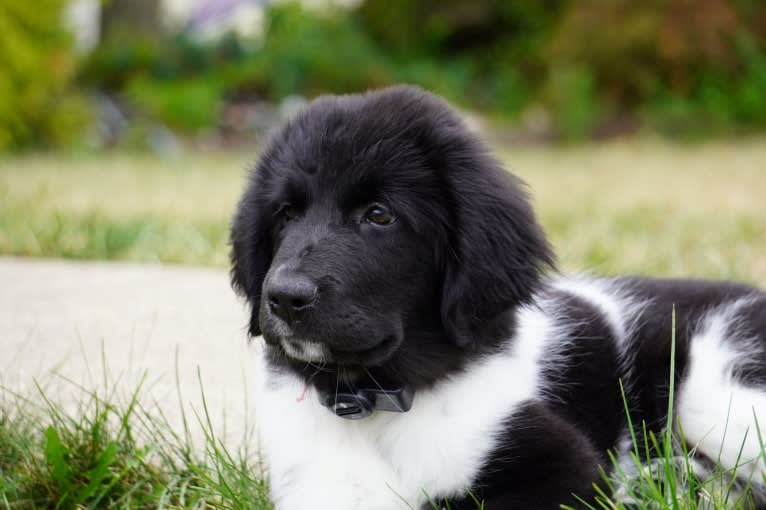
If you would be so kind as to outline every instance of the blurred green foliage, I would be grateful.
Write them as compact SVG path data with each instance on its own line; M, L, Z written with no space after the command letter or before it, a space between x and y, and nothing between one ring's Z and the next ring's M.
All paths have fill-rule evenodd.
M220 83L215 76L203 76L199 78L191 78L179 79L171 82L154 80L144 77L140 77L131 81L125 90L127 97L144 113L155 119L160 119L170 127L183 131L198 131L215 125L223 91Z
M391 73L392 64L353 17L307 11L296 4L287 3L271 7L267 14L265 37L260 44L241 40L232 34L215 43L202 43L183 33L164 42L146 38L130 43L128 38L119 36L107 41L85 61L81 72L82 82L89 86L123 94L133 107L174 127L193 131L212 124L223 101L228 99L251 98L280 99L291 94L316 95L327 91L350 92L391 83L394 78Z
M548 138L571 139L614 135L643 128L681 135L735 133L766 129L766 1L753 0L543 0L536 2L507 2L496 0L367 0L351 10L304 8L295 3L273 3L266 8L263 37L248 41L232 35L206 43L185 32L164 37L123 26L109 32L96 50L77 63L70 52L68 38L58 22L64 0L41 0L44 4L8 0L0 5L0 58L5 72L0 73L0 148L59 143L78 130L71 128L82 119L81 103L70 93L73 73L79 87L104 91L119 98L132 117L159 122L181 132L194 133L215 128L228 101L279 100L294 93L310 97L327 92L352 92L403 82L419 84L465 106L508 119L540 125Z
M263 46L254 53L251 65L241 70L237 77L237 84L240 92L261 91L271 97L278 98L298 92L312 96L330 90L341 93L362 90L367 87L381 86L389 83L392 77L385 53L362 29L356 19L348 16L337 16L332 12L312 14L294 3L272 7L268 12Z
M546 57L550 60L549 75L553 80L558 73L567 71L569 65L577 65L593 79L592 100L595 109L591 119L592 124L617 115L639 115L655 127L667 132L704 132L718 128L743 129L766 126L766 82L764 76L766 57L766 3L759 0L648 0L639 4L630 0L580 0L570 4L548 46Z
M557 135L569 139L644 125L669 133L715 132L766 127L764 64L766 60L766 2L759 0L556 0L521 2L438 0L367 0L357 12L373 38L397 52L448 63L465 58L472 66L464 88L454 99L513 116L532 106L541 106L550 116Z
M648 0L639 4L630 0L547 0L536 2L437 0L367 0L353 11L310 10L293 3L277 3L267 8L264 37L260 43L244 42L232 36L207 46L182 36L161 43L105 44L87 61L83 71L84 82L124 93L140 109L174 127L197 129L213 121L224 99L256 97L277 100L294 93L311 97L324 92L351 92L399 82L417 83L461 104L508 118L521 117L529 110L543 112L554 137L573 139L647 126L668 133L715 133L766 128L766 4L757 0Z
M428 62L428 66L421 64L420 68L441 69L447 76L413 76L416 81L469 105L510 115L516 114L535 97L534 89L544 81L547 65L544 59L545 48L564 11L566 0L542 0L535 2L506 2L494 0L422 0L415 2L404 0L366 0L353 15L377 43L386 48L401 61L416 60ZM458 71L458 80L450 80L448 76ZM444 82L454 85L445 89Z
M161 121L170 127L183 132L190 132L214 126L225 94L229 90L224 82L226 69L243 61L244 51L239 40L233 37L228 37L219 43L207 45L196 43L182 34L166 40L121 31L109 34L96 51L85 57L80 70L79 81L89 88L119 94L128 102L133 114Z
M5 0L0 3L0 150L17 149L33 146L54 147L73 141L82 130L88 115L86 102L72 90L72 82L76 69L76 60L72 52L70 37L62 25L63 10L66 0L38 0L33 2L21 0Z

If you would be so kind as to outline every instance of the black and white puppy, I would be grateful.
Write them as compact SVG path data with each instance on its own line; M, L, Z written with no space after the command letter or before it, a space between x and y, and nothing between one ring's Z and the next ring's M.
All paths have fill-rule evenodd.
M675 410L689 447L696 448L695 465L715 459L762 489L764 468L754 424L756 415L766 430L766 295L744 285L694 281L562 276L554 270L554 258L520 181L507 172L443 101L414 87L396 87L366 94L320 97L273 136L252 173L232 224L232 283L251 305L250 335L263 335L266 344L259 352L256 419L276 510L431 508L429 500L458 509L477 508L474 498L484 502L483 509L551 509L592 497L600 466L610 470L609 450L623 460L631 448L620 383L624 386L632 421L658 433L665 425L669 384L673 306L676 312Z

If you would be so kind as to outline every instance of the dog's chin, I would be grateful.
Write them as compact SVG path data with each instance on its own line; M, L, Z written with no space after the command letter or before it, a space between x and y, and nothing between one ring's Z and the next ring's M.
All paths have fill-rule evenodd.
M388 335L370 347L352 350L335 348L328 342L324 342L303 338L297 338L293 336L277 336L264 334L267 343L274 346L284 353L288 360L302 363L329 364L346 366L373 367L381 365L391 358L399 348L402 342L396 335Z
M285 337L281 337L279 341L279 345L289 359L299 361L312 363L320 363L333 362L328 348L323 343L307 340L299 340Z
M358 350L347 350L331 349L332 357L336 363L346 365L358 365L366 367L375 367L383 364L392 357L401 345L402 339L395 335L390 335L383 338L372 346Z

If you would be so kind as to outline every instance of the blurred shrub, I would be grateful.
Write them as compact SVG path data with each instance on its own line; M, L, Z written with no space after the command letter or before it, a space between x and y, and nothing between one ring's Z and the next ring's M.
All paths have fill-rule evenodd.
M532 98L531 90L544 79L546 66L540 55L566 4L565 0L545 0L537 2L500 2L492 0L425 0L414 2L407 0L366 0L354 14L368 33L382 46L405 62L402 77L472 106L511 115L517 114ZM422 70L431 69L439 72L413 74L407 70L407 64Z
M214 77L204 76L200 78L179 79L172 82L151 80L145 77L141 77L131 81L125 90L126 96L136 108L153 119L159 119L169 127L183 131L198 131L215 126L222 101L223 89Z
M270 97L279 98L296 93L312 96L329 90L340 93L362 90L368 87L381 86L390 82L392 78L387 58L359 26L354 18L336 15L331 11L325 13L309 11L296 4L276 4L267 11L264 44L254 55L252 64L238 77L237 87L241 90L265 91Z
M643 3L629 0L549 0L538 2L515 2L443 0L366 0L356 13L369 33L393 53L431 60L437 68L460 60L469 62L460 78L463 88L457 98L474 105L514 116L529 106L542 105L551 116L556 134L570 139L637 125L633 120L637 115L652 126L666 132L714 131L766 127L764 73L766 54L766 3L761 0L647 0ZM427 85L434 81L425 76L414 81Z
M135 78L139 78L151 72L163 59L158 41L137 35L131 38L127 37L113 37L102 42L97 49L86 58L80 70L80 82L90 87L113 92L122 90Z
M575 65L591 73L598 103L585 99L593 107L591 124L597 123L600 117L618 116L630 112L641 112L657 128L679 132L724 128L766 126L764 67L766 56L764 43L765 23L760 26L752 20L765 19L766 11L763 3L745 0L648 0L639 4L630 0L581 0L570 4L550 42L546 55L553 80L557 70ZM573 101L583 100L574 93Z
M183 34L162 42L141 37L131 42L129 37L116 36L104 42L84 63L81 73L81 83L120 95L140 114L147 115L172 127L187 131L194 131L214 124L222 102L227 99L262 98L277 100L293 94L312 96L325 92L345 93L379 87L401 80L419 82L438 90L451 92L451 97L460 97L464 91L465 62L448 65L449 72L444 72L440 64L432 60L411 61L387 54L363 29L357 18L337 15L334 11L319 12L306 9L293 3L271 5L266 14L264 38L261 45L243 41L232 34L213 44L201 43Z
M387 48L402 55L428 56L438 58L470 57L482 65L494 69L496 65L512 62L529 70L540 69L539 52L563 11L565 0L543 0L536 2L500 2L493 0L475 0L468 2L461 0L421 0L417 2L406 0L365 0L355 13L369 34Z
M76 64L69 35L63 27L62 20L65 0L40 0L33 2L21 0L5 0L0 3L0 151L21 149L33 146L49 147L62 145L75 139L82 131L88 116L85 102L72 92L71 86Z
M158 121L180 131L190 133L215 126L220 108L227 94L231 94L237 84L226 78L232 78L232 73L226 70L245 65L245 59L249 54L240 40L233 36L225 38L213 44L202 44L182 34L165 40L147 36L139 36L132 39L129 33L116 31L85 59L80 70L80 82L91 88L102 90L121 97L133 115Z
M264 98L275 101L295 93L311 97L324 92L353 92L400 82L417 83L460 104L511 117L524 117L527 112L543 112L551 135L568 139L615 134L647 125L668 133L708 133L766 128L766 4L763 0L577 0L542 0L538 2L501 2L494 0L367 0L351 11L311 10L289 2L270 3L265 12L264 39L245 42L233 35L207 45L183 34L166 40L114 31L85 62L80 74L82 83L121 95L141 114L183 131L196 131L214 124L224 102Z
M546 82L542 99L550 112L554 112L555 125L560 136L566 139L575 139L593 130L599 108L599 104L596 97L596 89L593 76L589 67L574 65L567 65L552 69Z

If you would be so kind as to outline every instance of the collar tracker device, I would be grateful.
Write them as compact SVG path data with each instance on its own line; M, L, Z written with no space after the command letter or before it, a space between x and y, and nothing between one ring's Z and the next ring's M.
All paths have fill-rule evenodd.
M382 387L367 388L363 386L352 388L347 385L339 386L337 393L319 394L320 402L336 415L344 419L357 420L370 416L374 411L405 412L410 411L414 397L414 390L410 387L394 387L390 388Z

